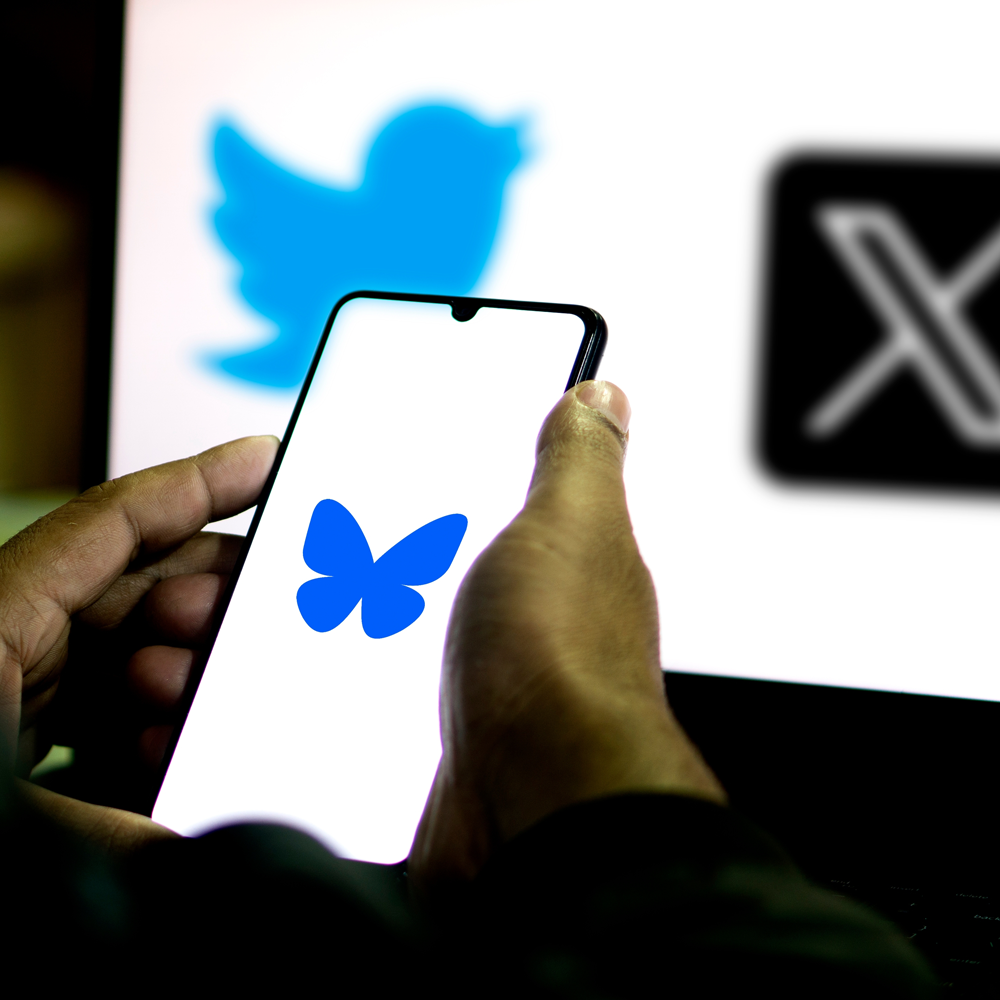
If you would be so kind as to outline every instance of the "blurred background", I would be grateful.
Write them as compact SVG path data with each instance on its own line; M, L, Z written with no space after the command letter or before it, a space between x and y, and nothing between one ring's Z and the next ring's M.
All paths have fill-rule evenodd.
M95 68L98 4L88 0L5 3L0 11L0 38L4 39L0 73L5 100L4 127L0 133L0 541L5 539L76 492L80 482L81 437L83 430L86 326L88 303L87 251L95 165Z
M681 3L524 0L45 0L2 8L7 111L0 143L0 538L84 486L250 433L282 433L325 314L344 291L361 287L584 303L603 312L611 332L601 374L628 389L635 415L626 474L632 518L665 611L664 665L695 673L1000 700L991 600L1000 547L996 442L983 449L961 440L909 370L834 436L805 439L802 417L883 342L883 326L818 235L810 214L821 201L863 197L900 216L944 275L1000 225L991 194L955 210L974 158L983 192L999 191L995 99L1000 80L991 47L999 19L994 4L960 0L951 5L862 0ZM416 163L461 168L493 212L488 232L461 249L441 221L473 215L407 172ZM417 230L392 225L375 253L360 252L373 220L319 209L370 197L369 167L392 161L398 182L374 198L393 222L419 204ZM759 404L780 393L769 433L792 440L819 473L761 461ZM931 435L943 461L987 466L986 489L972 491L968 475L930 476ZM813 158L788 204L772 197L775 180L807 151ZM779 230L796 236L786 256L809 273L772 275ZM770 336L778 362L765 386L761 349ZM915 456L906 476L881 475L900 454ZM767 269L774 302L795 306L767 319ZM601 73L578 61L578 52L600 53ZM400 270L388 249L413 241ZM876 185L872 163L898 162ZM881 411L883 447L870 457ZM122 92L120 191L117 112Z

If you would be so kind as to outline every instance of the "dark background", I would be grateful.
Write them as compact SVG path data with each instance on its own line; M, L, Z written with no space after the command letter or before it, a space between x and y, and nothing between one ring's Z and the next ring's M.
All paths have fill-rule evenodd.
M109 325L110 245L113 235L121 4L92 0L6 2L0 9L0 82L5 96L0 143L0 492L74 491L82 480L99 481L104 432L83 448L87 407L86 390L106 396L107 349L88 362L86 347L88 330L107 347Z
M1000 889L997 776L1000 772L1000 705L989 702L705 676L665 672L666 692L677 716L729 793L732 805L769 831L810 875L820 881L832 879L938 886L956 891Z

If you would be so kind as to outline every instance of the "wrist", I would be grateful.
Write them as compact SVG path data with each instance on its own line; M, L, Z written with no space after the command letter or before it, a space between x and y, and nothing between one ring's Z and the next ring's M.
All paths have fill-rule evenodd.
M507 840L557 810L573 804L625 793L654 793L690 796L725 805L728 799L721 785L673 716L662 697L618 690L575 691L570 699L555 699L509 724L497 740L486 766L480 769L486 780L481 790L501 840Z

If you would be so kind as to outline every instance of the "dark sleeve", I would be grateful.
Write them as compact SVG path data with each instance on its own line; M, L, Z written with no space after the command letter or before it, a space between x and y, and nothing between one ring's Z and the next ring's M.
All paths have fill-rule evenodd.
M374 865L337 858L304 832L272 824L245 824L224 828L193 839L178 838L152 843L127 859L112 858L34 810L0 771L0 851L4 860L0 930L6 962L2 980L9 995L75 996L94 982L106 991L140 992L142 997L298 995L320 991L342 997L397 997L429 978L426 966L431 952L410 912L403 866Z
M136 952L147 969L155 971L161 993L174 997L188 993L192 977L221 995L284 995L320 991L341 997L398 997L424 978L429 955L410 910L403 866L370 864L338 858L305 832L276 824L240 824L216 830L197 838L160 841L142 850L124 870L132 911Z
M564 808L512 840L494 856L478 878L474 889L476 960L508 985L504 992L554 997L740 997L748 992L766 997L851 997L912 998L935 995L934 979L919 953L888 923L867 910L809 884L771 839L735 812L691 797L628 794Z
M153 843L124 864L111 861L7 796L0 780L0 843L7 863L1 929L11 964L44 992L74 991L87 980L141 986L144 995L177 996L197 984L214 992L259 994L322 990L343 997L449 996L591 998L742 996L749 989L769 997L924 997L931 991L931 975L907 942L883 920L807 884L776 846L736 814L704 802L671 796L622 796L574 806L553 814L503 847L487 865L449 921L435 927L413 915L402 866L369 865L337 858L307 834L285 827L255 824L225 828L201 837Z

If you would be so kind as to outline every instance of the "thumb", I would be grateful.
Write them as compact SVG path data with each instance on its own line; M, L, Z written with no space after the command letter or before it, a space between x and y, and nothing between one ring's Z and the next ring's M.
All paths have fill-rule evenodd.
M662 698L662 680L659 663L659 633L655 591L633 533L622 476L631 408L623 389L608 381L588 381L568 390L547 417L538 436L536 464L524 509L511 526L512 531L549 553L541 571L547 596L546 634L553 635L563 626L562 644L575 645L581 638L609 656L643 666L643 673Z
M631 532L622 477L631 408L625 393L617 386L608 381L587 381L568 390L547 417L539 434L536 450L536 464L525 508L533 516L555 519L564 523L569 517L577 528L585 532L589 526L603 534L612 526L625 527Z

